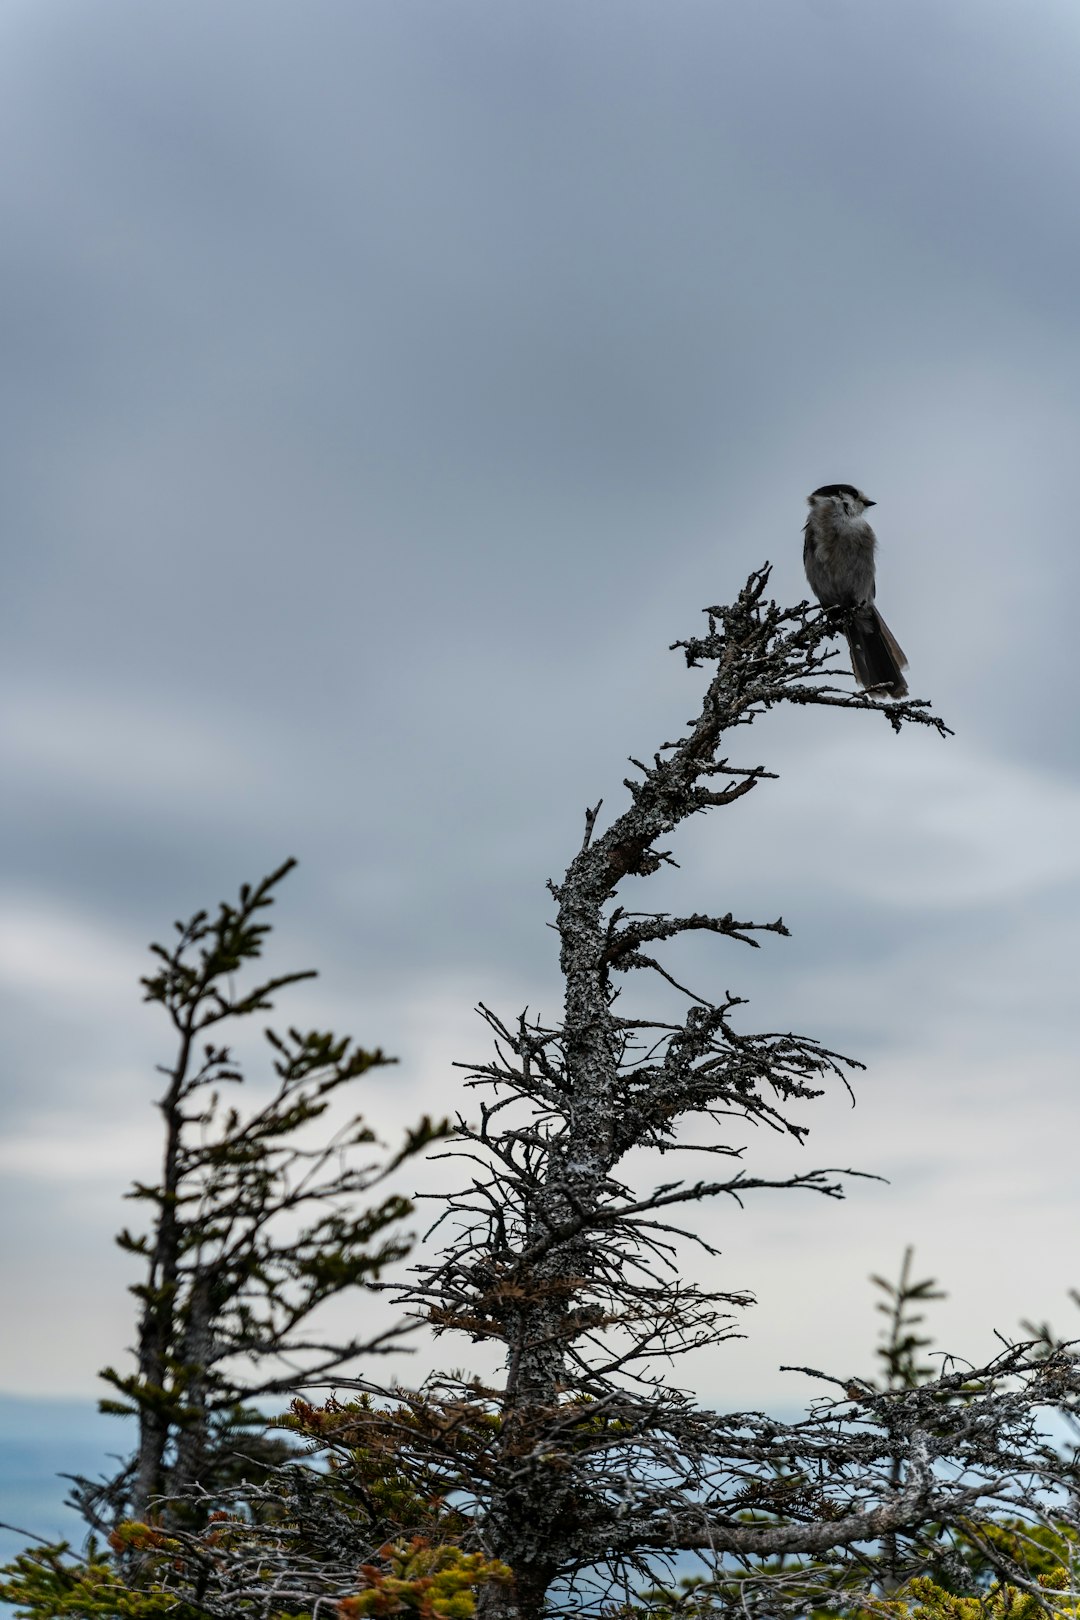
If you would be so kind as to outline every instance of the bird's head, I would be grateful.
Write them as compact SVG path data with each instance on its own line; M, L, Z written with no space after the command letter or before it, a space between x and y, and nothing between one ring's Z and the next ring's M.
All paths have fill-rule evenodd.
M821 507L831 507L834 512L841 513L849 519L861 516L864 511L876 503L854 486L840 483L821 486L807 497L808 505L813 509Z

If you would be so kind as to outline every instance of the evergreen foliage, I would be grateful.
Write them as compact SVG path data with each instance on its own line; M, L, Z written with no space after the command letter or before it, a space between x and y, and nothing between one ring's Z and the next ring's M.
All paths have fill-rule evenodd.
M934 1369L928 1364L919 1361L919 1353L933 1343L932 1337L918 1332L926 1317L913 1306L946 1298L932 1277L914 1283L910 1277L914 1250L909 1246L904 1253L899 1279L895 1283L876 1274L870 1280L887 1296L875 1308L887 1318L887 1332L877 1351L885 1371L885 1387L913 1389L932 1375Z

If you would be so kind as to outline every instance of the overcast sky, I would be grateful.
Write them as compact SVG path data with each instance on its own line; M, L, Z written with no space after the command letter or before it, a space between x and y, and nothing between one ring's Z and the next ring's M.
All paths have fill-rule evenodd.
M892 732L871 717L793 711L738 739L742 764L768 763L781 779L683 835L665 902L789 921L795 936L754 953L712 940L680 959L699 985L750 994L747 1027L800 1027L868 1061L855 1111L839 1096L816 1107L806 1149L751 1143L749 1166L854 1165L890 1180L854 1184L844 1205L793 1195L705 1216L718 1285L757 1293L745 1340L695 1370L709 1400L789 1403L802 1393L780 1362L870 1371L872 1270L895 1270L906 1243L951 1292L937 1319L947 1349L980 1356L1025 1314L1080 1332L1066 1289L1080 1284L1076 968L1080 929L1076 476L1080 423L1080 14L1072 0L471 0L143 1L8 0L0 16L0 444L4 547L0 946L5 1116L0 1192L7 1322L0 1389L81 1394L131 1340L127 1261L110 1247L130 1180L155 1174L154 1064L170 1055L164 1027L137 997L145 943L293 853L302 859L277 912L283 960L324 974L282 1009L283 1020L332 1024L401 1057L363 1096L377 1126L464 1104L453 1061L486 1051L474 1004L558 1011L546 884L576 851L586 803L621 807L627 754L647 755L691 715L702 683L667 647L768 557L780 597L800 600L803 498L821 482L854 481L878 501L879 601L910 658L910 684L955 726L955 740Z

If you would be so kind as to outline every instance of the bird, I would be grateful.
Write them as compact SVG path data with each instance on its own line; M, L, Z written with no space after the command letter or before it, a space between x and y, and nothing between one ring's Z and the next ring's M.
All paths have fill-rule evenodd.
M847 638L855 677L861 686L892 698L904 697L909 690L902 673L909 662L875 605L875 564L876 534L863 514L876 503L851 484L824 484L806 498L810 511L804 530L804 565L808 581L819 602Z

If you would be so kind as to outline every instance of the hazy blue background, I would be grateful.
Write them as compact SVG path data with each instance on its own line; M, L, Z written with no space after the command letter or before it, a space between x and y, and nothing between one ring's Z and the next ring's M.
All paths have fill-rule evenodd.
M666 647L769 557L779 595L800 599L803 497L821 481L854 480L878 500L881 603L910 656L912 682L957 728L949 744L854 717L794 712L740 738L737 759L769 762L783 779L680 839L669 903L787 918L795 937L753 955L707 943L679 960L699 984L751 994L748 1020L810 1030L871 1064L854 1113L840 1096L819 1107L809 1148L753 1147L752 1165L854 1164L886 1176L838 1206L791 1197L709 1216L721 1283L758 1292L747 1340L694 1370L709 1400L788 1403L799 1394L780 1361L868 1371L874 1327L867 1272L894 1268L907 1241L952 1292L938 1319L948 1348L978 1356L1027 1313L1080 1329L1064 1291L1077 1282L1078 817L1076 460L1080 428L1080 14L1072 0L1021 7L992 0L308 0L308 4L9 0L0 14L0 489L4 536L0 950L5 1108L0 1211L4 1232L2 1389L54 1399L30 1431L73 1438L60 1459L4 1448L25 1516L46 1513L34 1491L85 1442L95 1371L130 1343L129 1274L109 1238L130 1213L121 1192L156 1168L153 1067L169 1046L135 989L146 941L293 852L303 858L280 907L283 961L325 969L283 1016L348 1028L403 1060L367 1092L376 1123L460 1103L452 1059L484 1053L472 1006L557 1008L547 880L576 849L586 802L619 807L625 755L650 751L690 715L700 683Z

